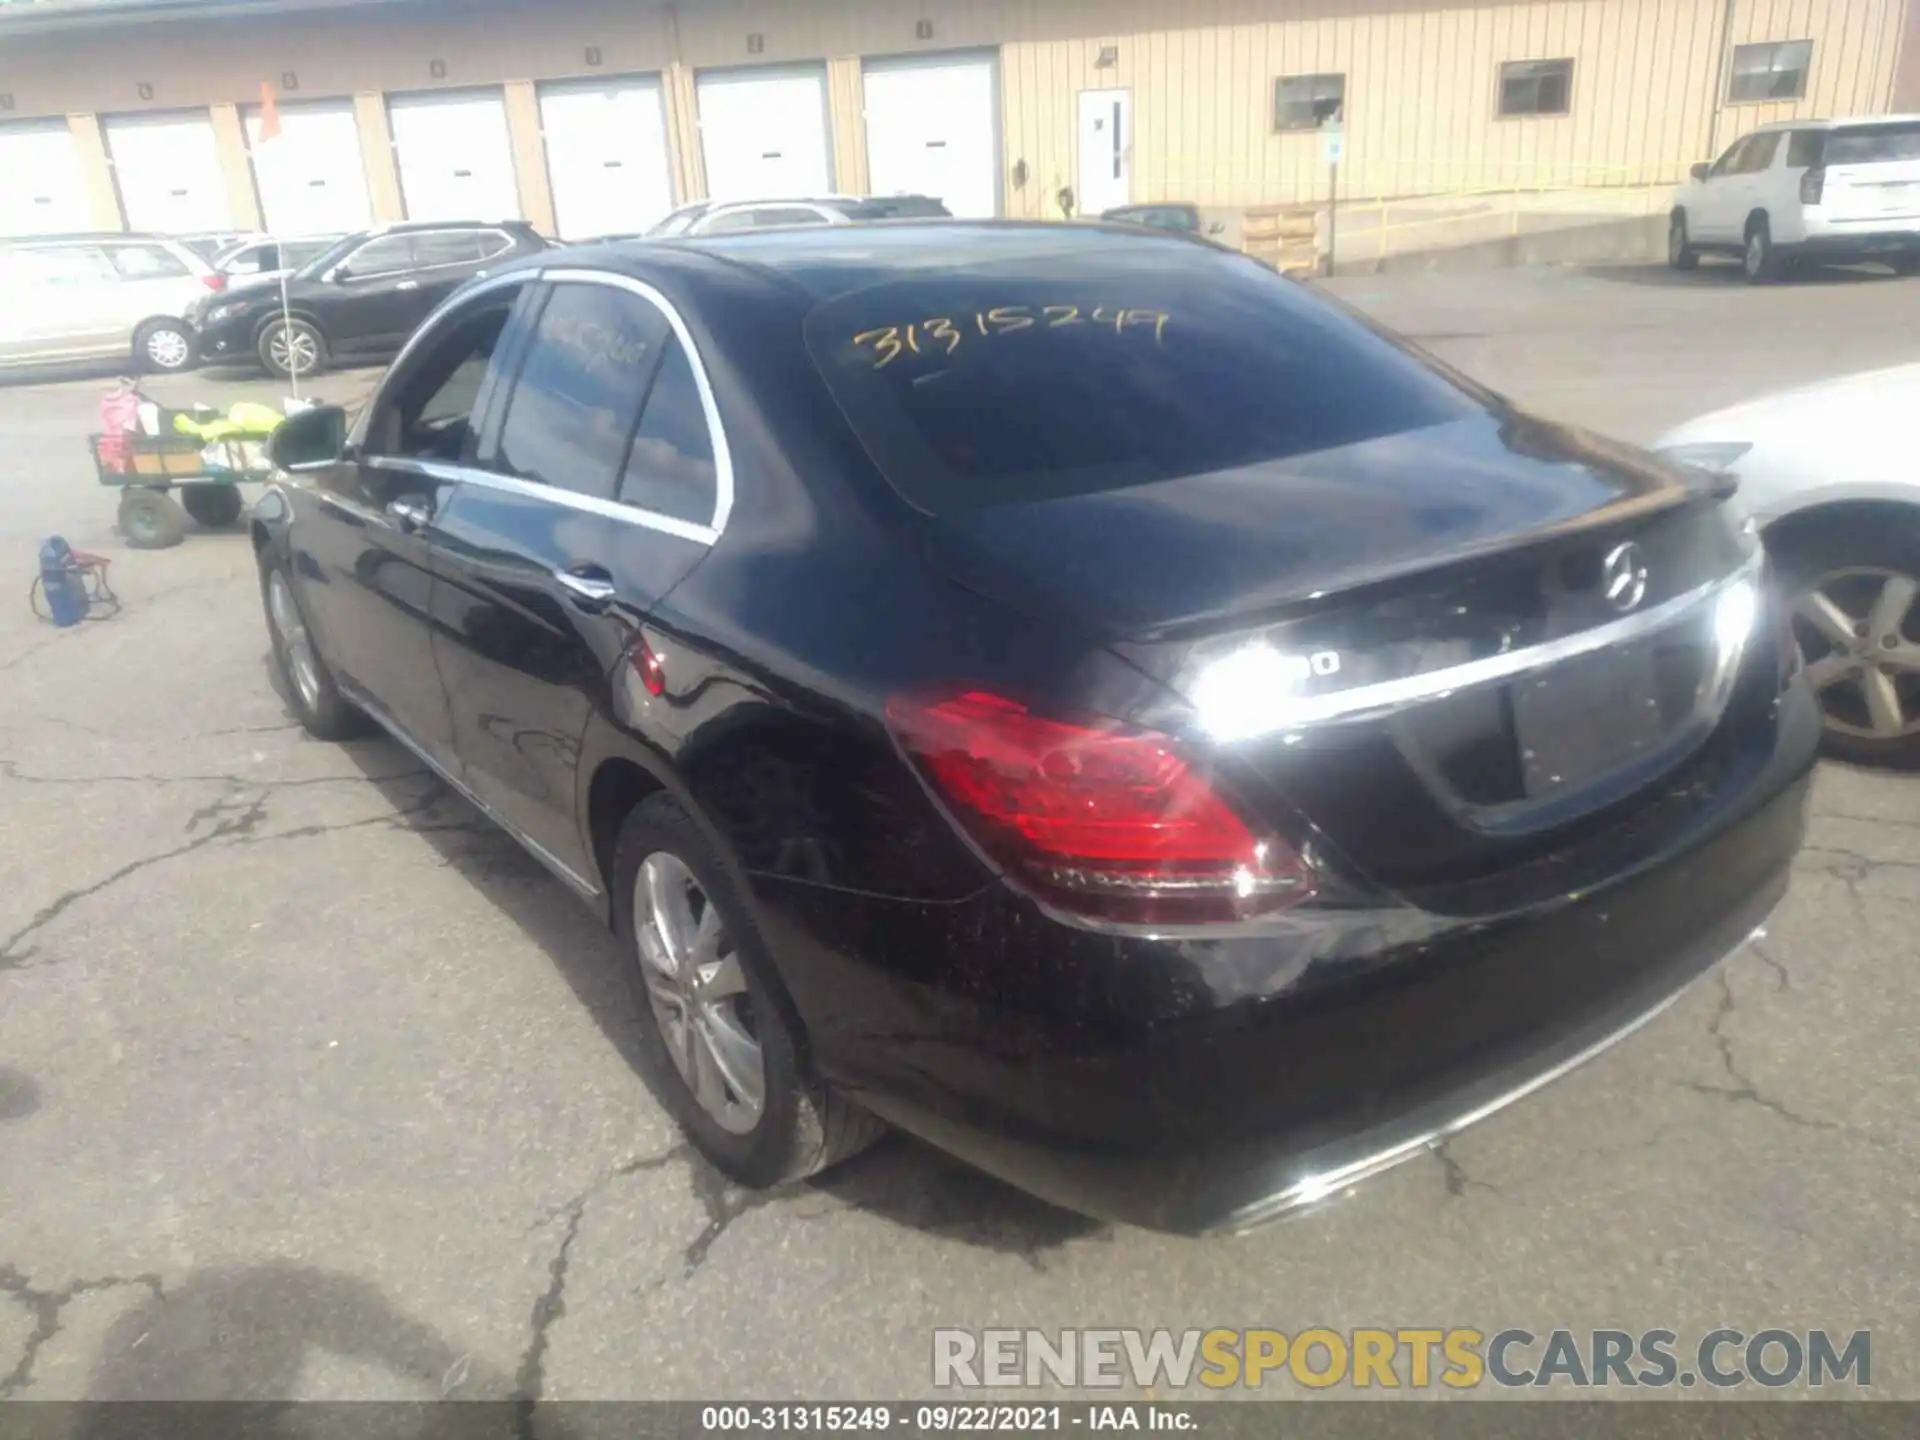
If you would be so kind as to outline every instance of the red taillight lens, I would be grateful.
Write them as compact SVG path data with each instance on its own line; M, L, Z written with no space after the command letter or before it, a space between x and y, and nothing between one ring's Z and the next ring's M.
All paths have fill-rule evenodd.
M1238 918L1299 901L1313 892L1313 874L1299 856L1278 840L1258 838L1209 782L1189 766L1168 736L1099 723L1071 723L1034 714L1020 703L976 690L931 700L896 699L888 705L888 720L898 740L981 847L1052 901L1085 914L1139 922L1191 922Z
M218 293L226 288L229 279L224 273L204 273L200 278L203 285L211 291Z
M1816 205L1821 203L1823 197L1825 174L1824 168L1809 168L1802 176L1800 184L1800 199L1803 204Z

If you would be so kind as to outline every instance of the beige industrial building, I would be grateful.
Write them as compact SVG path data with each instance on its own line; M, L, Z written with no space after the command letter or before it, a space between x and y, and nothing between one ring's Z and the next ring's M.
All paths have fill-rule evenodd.
M957 214L1058 216L1066 189L1079 212L1160 199L1239 208L1324 197L1336 154L1344 196L1422 196L1505 187L1649 186L1670 183L1754 124L1787 118L1920 110L1920 0L679 0L0 0L0 235L88 228L338 230L377 220L517 215L566 237L637 230L687 198L914 191L940 195ZM274 94L281 134L258 144L261 86Z

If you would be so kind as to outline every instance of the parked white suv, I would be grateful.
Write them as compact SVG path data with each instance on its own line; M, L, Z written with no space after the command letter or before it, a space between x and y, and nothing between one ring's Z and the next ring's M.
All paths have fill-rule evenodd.
M1920 115L1785 122L1762 127L1734 142L1713 164L1694 165L1691 179L1678 192L1670 218L1669 263L1676 269L1692 269L1703 251L1740 255L1748 281L1759 284L1777 277L1786 264L1801 259L1846 263L1879 259L1903 274L1920 273Z
M161 371L182 371L195 360L195 335L186 317L189 305L219 285L206 261L170 238L102 233L0 242L0 340L0 367L125 357L145 368Z

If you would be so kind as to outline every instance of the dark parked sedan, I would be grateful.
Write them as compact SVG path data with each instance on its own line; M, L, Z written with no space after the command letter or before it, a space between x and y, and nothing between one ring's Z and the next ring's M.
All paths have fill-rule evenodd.
M253 527L273 642L298 718L323 738L373 718L475 801L609 921L631 964L658 1079L697 1145L730 1176L763 1186L831 1164L890 1122L1059 1203L1155 1227L1236 1229L1338 1192L1525 1094L1640 1024L1751 935L1784 891L1820 726L1754 545L1711 492L1637 451L1528 417L1246 258L1136 229L938 223L582 248L535 258L468 287L423 327L357 421L325 409L288 421L274 443L289 476Z
M419 222L379 227L343 237L306 260L281 284L275 278L253 278L206 299L188 317L198 330L198 351L202 360L255 362L276 376L317 373L334 361L391 357L429 313L461 285L512 260L546 248L545 242L528 224L516 221L495 223Z

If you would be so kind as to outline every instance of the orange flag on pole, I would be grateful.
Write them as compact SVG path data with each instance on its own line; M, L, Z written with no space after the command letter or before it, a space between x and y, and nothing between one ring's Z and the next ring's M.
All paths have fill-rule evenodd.
M271 85L263 80L260 84L260 118L258 142L263 143L274 139L281 133L277 108Z

